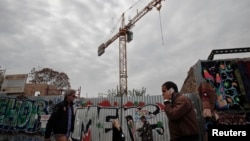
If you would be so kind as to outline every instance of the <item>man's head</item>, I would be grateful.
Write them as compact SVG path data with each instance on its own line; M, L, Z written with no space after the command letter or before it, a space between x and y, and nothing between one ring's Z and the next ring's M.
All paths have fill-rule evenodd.
M116 127L118 130L120 127L119 120L118 119L114 119L112 122L113 127Z
M162 86L162 95L164 99L164 100L168 100L172 98L172 94L175 92L178 92L178 88L176 84L170 81L165 82Z
M178 92L178 88L176 84L175 83L171 81L168 81L166 82L161 86L166 88L166 90L170 90L172 88L174 92Z
M69 102L73 102L76 97L75 93L76 95L76 91L72 89L70 89L66 91L64 95L64 100L68 101Z
M143 122L147 121L146 120L146 117L145 116L141 116L140 120Z

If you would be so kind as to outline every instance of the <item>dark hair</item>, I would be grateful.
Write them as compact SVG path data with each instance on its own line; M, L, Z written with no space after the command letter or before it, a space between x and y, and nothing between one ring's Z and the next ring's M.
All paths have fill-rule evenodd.
M171 81L169 81L165 82L162 86L165 86L168 91L170 89L173 88L175 92L178 92L178 88L176 84L175 83Z
M141 116L142 117L139 119L143 120L141 119L146 119L146 117L145 116Z
M70 96L76 93L76 90L70 89L66 90L66 91L64 95L64 100L66 100L68 96Z

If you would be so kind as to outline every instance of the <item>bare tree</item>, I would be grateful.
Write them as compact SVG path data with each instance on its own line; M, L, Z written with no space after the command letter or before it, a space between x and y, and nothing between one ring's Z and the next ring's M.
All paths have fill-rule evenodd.
M146 96L146 88L142 87L142 89L140 90L136 89L128 90L128 96ZM106 92L108 93L102 93L99 95L110 97L121 97L118 87L117 85L117 89L110 89Z
M146 96L146 88L142 87L142 90L134 89L132 91L130 90L128 91L128 95L131 96Z

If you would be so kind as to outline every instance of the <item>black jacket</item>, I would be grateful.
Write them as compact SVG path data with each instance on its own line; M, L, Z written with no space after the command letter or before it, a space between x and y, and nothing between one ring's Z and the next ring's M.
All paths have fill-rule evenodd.
M72 113L71 124L71 132L73 131L74 127L74 119L75 119L73 107L73 103L70 103L70 104L66 101L65 100L55 105L53 112L50 117L47 123L45 133L45 138L50 138L52 131L54 135L55 134L67 134L68 120L68 105L70 105Z
M149 122L147 121L144 122L142 127L137 130L142 133L140 133L140 137L142 138L142 141L153 141L153 137L152 128Z
M113 128L112 141L125 141L125 137L123 133L121 126L119 131L117 128L113 127L112 130Z

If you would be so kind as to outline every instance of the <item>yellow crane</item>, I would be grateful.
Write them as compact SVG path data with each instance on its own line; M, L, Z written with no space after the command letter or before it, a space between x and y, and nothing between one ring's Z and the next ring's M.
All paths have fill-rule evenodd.
M133 34L130 30L135 24L138 21L146 14L153 9L154 6L159 11L161 8L161 1L164 1L162 0L153 0L150 2L140 11L125 25L124 13L122 14L121 27L120 27L118 32L111 38L104 43L101 44L98 48L98 56L100 56L105 52L105 48L106 48L117 39L119 38L119 87L120 95L123 96L127 96L128 91L127 86L127 57L126 42L130 42L132 39Z

